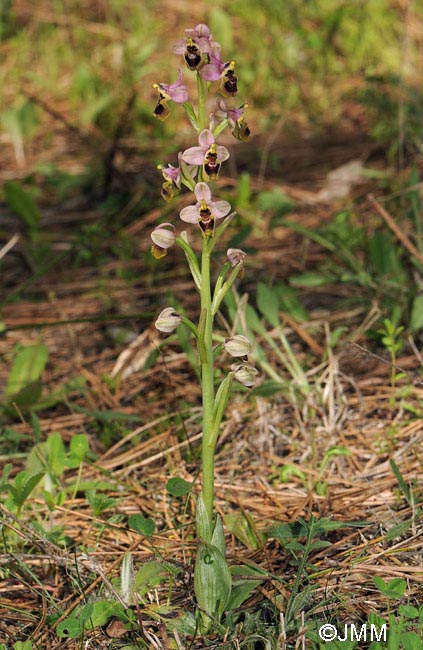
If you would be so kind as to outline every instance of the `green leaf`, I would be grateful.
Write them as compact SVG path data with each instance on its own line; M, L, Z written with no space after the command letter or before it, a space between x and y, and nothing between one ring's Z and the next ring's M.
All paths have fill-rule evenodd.
M149 537L154 533L155 529L155 525L153 519L149 518L145 518L142 514L136 514L130 516L128 521L130 528L134 530L140 534L140 535Z
M286 313L291 315L298 321L305 321L309 319L308 313L298 298L294 289L293 288L282 283L278 283L275 289L280 300L281 308Z
M162 562L154 560L143 564L139 570L135 573L134 580L134 591L139 592L142 596L153 588L166 581L172 576L176 576L179 572L179 569L170 563Z
M252 192L251 183L251 175L247 172L242 172L238 179L237 188L237 209L246 208L249 206L251 199ZM232 247L232 241L231 244Z
M423 643L422 636L413 631L407 631L409 632L404 632L400 635L400 639L402 644L403 650L423 650Z
M277 187L270 190L266 190L259 193L257 203L258 207L261 212L268 211L274 211L278 217L279 216L288 212L295 206L295 201L292 199L279 188Z
M66 465L71 468L77 467L83 462L84 458L87 453L89 449L89 444L87 436L84 434L76 434L72 436L70 443L70 450L67 456L66 461Z
M32 641L28 640L23 642L22 641L18 641L14 643L13 648L13 650L32 650L33 646L32 645Z
M313 288L327 285L335 281L336 277L331 275L327 275L315 272L307 272L300 275L290 278L290 284L295 287Z
M203 624L205 629L209 628L210 621L209 617L219 620L225 610L230 598L232 583L232 579L225 559L216 547L202 540L199 540L194 573L194 586L196 598L199 605L208 616L203 616Z
M213 422L211 444L216 442L218 437L221 423L228 402L233 379L233 373L229 373L221 383L216 394L213 412Z
M238 581L234 582L232 586L230 598L227 604L226 608L228 611L239 608L251 595L254 591L258 585L255 581L249 581Z
M120 619L121 620L127 620L124 608L120 603L111 601L98 601L86 604L81 613L81 618L83 618L84 608L88 606L92 608L86 626L90 626L97 627L105 625L112 616Z
M192 488L192 483L188 482L180 477L175 477L168 480L166 484L166 489L169 494L176 497L181 496L188 495Z
M41 479L45 474L45 472L38 472L38 473L29 475L25 470L18 473L16 476L11 490L15 504L17 507L21 508L25 501Z
M40 213L30 193L19 183L15 181L12 181L5 184L4 188L5 198L9 206L17 215L21 217L30 228L36 228L39 226L40 218Z
M203 500L202 493L200 493L197 499L196 508L196 525L197 537L206 541L210 543L212 534L211 527L211 523Z
M8 377L5 392L6 396L13 396L29 385L37 381L44 370L47 363L49 354L46 346L42 344L35 344L16 348L12 368Z
M373 581L377 589L384 595L388 598L398 599L403 597L406 590L407 584L405 580L401 578L395 578L390 580L386 582L381 578L377 576L373 576Z
M207 352L204 341L207 316L207 310L203 309L200 315L198 327L198 340L197 340L199 355L201 363L207 363Z
M72 616L65 619L58 624L57 629L57 634L59 637L74 638L78 637L83 631L79 620L73 616Z
M262 314L272 326L276 328L280 325L279 314L279 302L276 294L274 290L260 282L257 287L257 304L258 308Z
M411 312L410 323L410 330L416 330L423 329L423 293L414 298Z
M149 617L160 622L165 625L167 631L171 633L175 630L181 634L194 636L196 632L196 623L194 615L189 611L180 608L167 605L159 605L151 604L143 607L143 612ZM139 650L139 646L133 648L133 650ZM123 647L121 650L125 650Z
M61 435L57 432L53 432L48 437L46 443L46 447L48 458L48 462L49 468L55 475L60 476L62 475L66 466L66 453L64 444Z
M370 260L376 272L382 275L390 275L399 281L403 277L404 271L400 259L400 249L389 233L376 231L371 238L369 242L369 252Z
M224 558L226 557L226 550L225 537L222 522L220 515L216 515L216 521L213 532L211 541L212 545L216 547L221 553Z
M193 106L188 102L184 102L183 105L187 114L187 116L191 124L196 131L198 131L198 121Z
M413 501L410 489L406 483L401 473L399 468L395 462L390 458L390 464L391 468L400 487L403 494L407 501L410 506L413 506Z
M414 619L419 617L419 611L416 607L409 605L403 604L405 605L400 605L398 609L398 613L402 616L406 618Z
M230 532L249 549L257 550L261 548L264 540L263 536L258 534L255 527L251 516L241 511L233 512L227 513L224 517L225 525Z

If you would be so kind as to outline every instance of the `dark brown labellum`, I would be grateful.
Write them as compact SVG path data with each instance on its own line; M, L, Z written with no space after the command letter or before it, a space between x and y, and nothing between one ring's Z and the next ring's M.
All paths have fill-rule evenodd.
M201 53L197 46L193 44L194 45L187 45L187 47L184 56L187 65L190 70L196 70L200 65L202 61Z
M204 169L207 175L212 179L217 178L220 168L220 164L217 160L217 154L209 151L206 155L204 165Z
M235 96L238 92L237 83L238 79L233 70L227 70L224 75L225 81L223 85L224 90L227 94L231 96Z

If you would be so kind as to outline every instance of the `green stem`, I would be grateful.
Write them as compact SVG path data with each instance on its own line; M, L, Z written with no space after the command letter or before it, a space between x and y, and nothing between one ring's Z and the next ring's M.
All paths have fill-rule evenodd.
M202 389L203 424L202 455L203 490L203 500L211 524L213 520L214 486L214 453L215 443L213 439L214 382L213 371L212 331L213 319L211 305L210 249L209 239L204 236L202 250L201 273L202 278L201 287L201 312L205 314L205 326L203 331L201 344L206 354L200 355L201 365Z
M207 127L206 110L206 104L208 92L208 82L204 81L198 72L197 73L198 101L198 131L199 133Z

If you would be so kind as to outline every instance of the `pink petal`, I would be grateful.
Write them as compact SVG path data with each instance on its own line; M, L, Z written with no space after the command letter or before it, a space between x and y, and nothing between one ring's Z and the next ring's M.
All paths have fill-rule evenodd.
M199 211L197 206L191 205L193 206L188 206L182 209L179 216L180 216L181 220L188 223L198 224L199 215Z
M171 49L173 53L179 54L183 54L185 52L186 48L186 39L178 39L173 45Z
M199 143L204 153L207 152L210 147L215 141L214 137L212 133L209 129L205 129L200 133L199 138ZM229 158L229 153L228 156Z
M207 204L211 199L211 192L209 187L208 184L204 183L205 182L201 182L196 184L194 192L198 202L205 200Z
M186 86L182 85L170 92L169 93L170 99L177 103L183 103L187 101L188 99L188 90Z
M226 160L230 157L230 156L229 152L226 147L222 146L217 146L216 149L217 157L220 163Z
M211 47L209 40L205 38L200 38L196 37L194 40L199 49L204 53L210 53L212 48Z
M214 64L206 64L202 69L200 73L202 78L205 80L210 81L215 81L221 78L221 73L218 67Z
M196 25L194 29L195 31L199 37L205 37L203 38L209 39L211 35L209 27L205 24L199 23L201 24Z
M198 165L202 165L204 162L204 150L200 147L191 147L183 152L182 159L189 164Z
M217 219L223 218L229 213L231 209L231 205L226 201L222 200L223 201L217 201L210 204L210 206L213 216Z

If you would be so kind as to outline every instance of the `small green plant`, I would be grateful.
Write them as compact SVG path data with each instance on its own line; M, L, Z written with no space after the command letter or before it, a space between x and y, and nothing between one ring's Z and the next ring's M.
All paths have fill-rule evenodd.
M296 522L288 524L279 524L268 530L268 535L277 539L283 548L291 554L296 568L296 577L292 587L288 602L284 603L285 609L284 619L287 631L293 625L296 617L310 599L313 586L308 580L309 568L309 559L311 554L331 546L331 542L319 538L332 531L349 525L345 522L339 522L325 518L318 519L312 514L308 520L300 518Z
M16 641L13 645L13 650L33 650L33 646L31 641L29 640L23 642L21 641ZM0 646L0 650L8 650L7 646L1 642Z
M49 354L47 347L43 344L38 343L26 346L16 346L13 356L12 366L7 379L6 387L1 406L7 415L16 416L20 411L24 411L30 409L38 402L41 397L42 391L41 376L48 362Z
M24 470L20 471L15 477L13 481L9 481L9 475L12 469L12 464L7 464L4 468L0 483L0 492L8 492L8 497L5 502L5 507L19 516L24 505L29 496L45 474L44 471L34 473Z
M394 388L398 380L407 376L402 372L397 373L397 358L403 347L402 334L404 330L404 326L396 326L390 319L384 319L383 323L384 327L377 332L381 335L381 341L390 355L391 367L391 387Z

